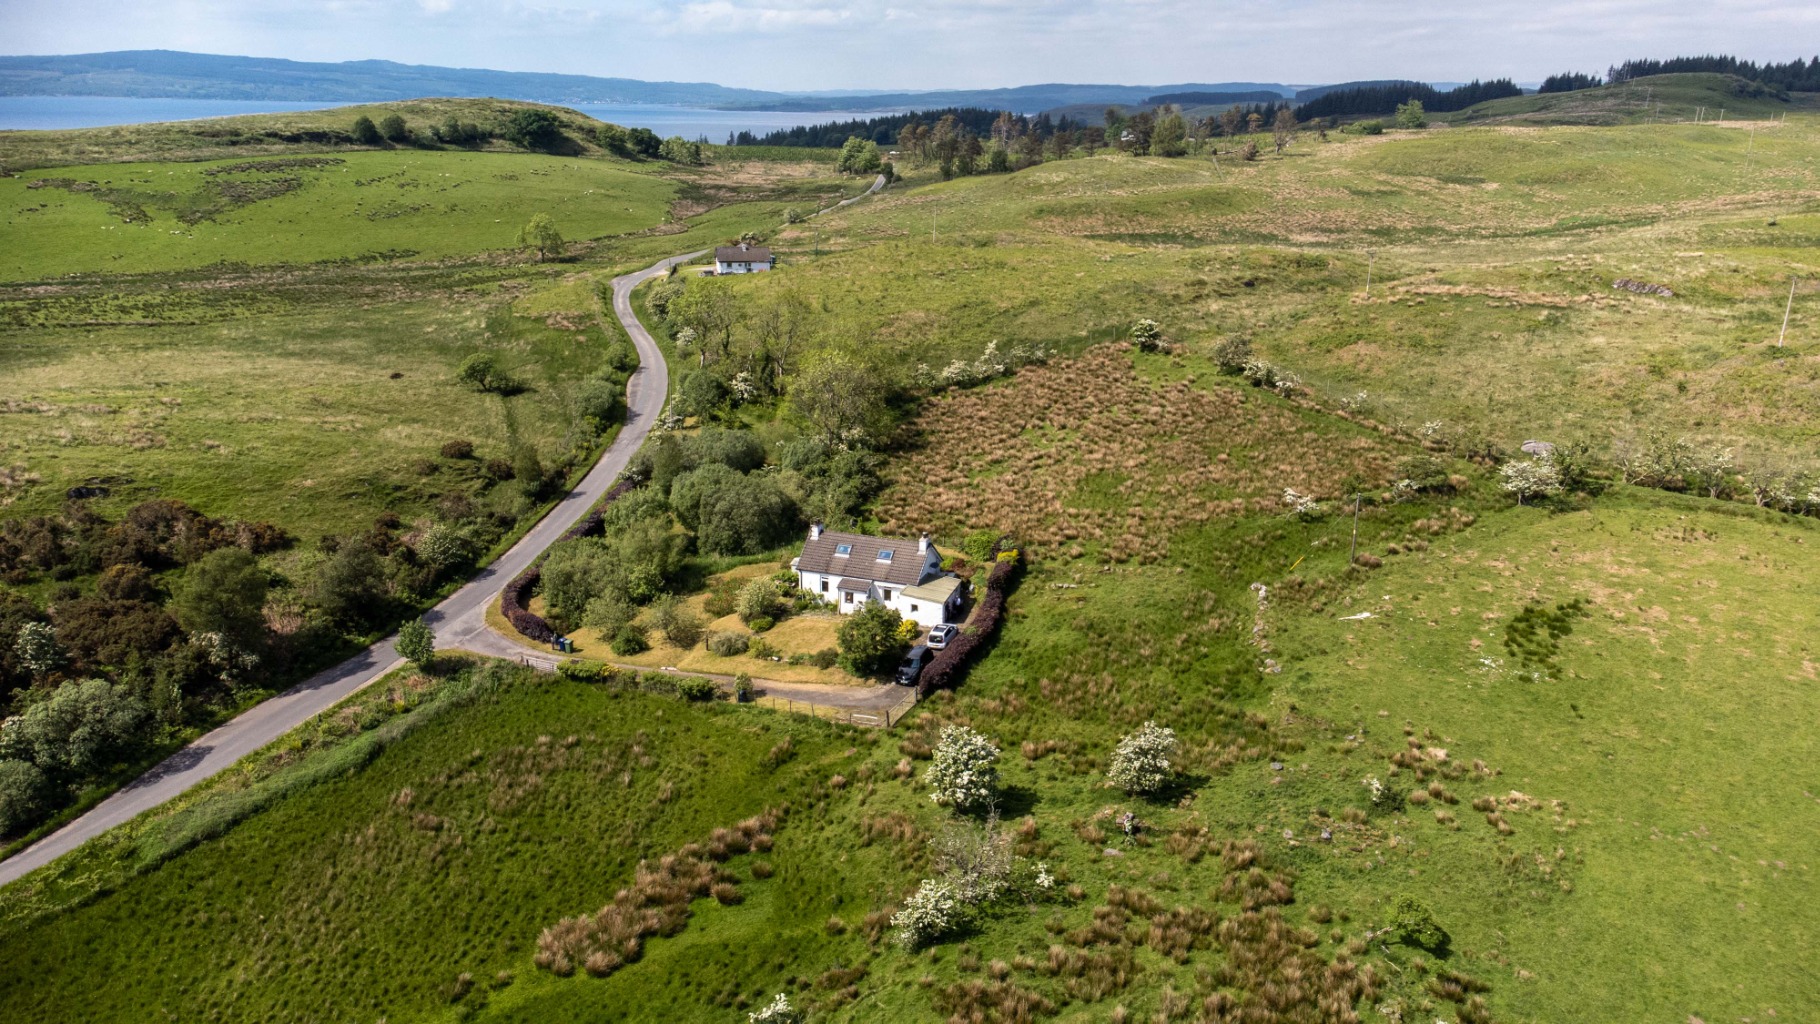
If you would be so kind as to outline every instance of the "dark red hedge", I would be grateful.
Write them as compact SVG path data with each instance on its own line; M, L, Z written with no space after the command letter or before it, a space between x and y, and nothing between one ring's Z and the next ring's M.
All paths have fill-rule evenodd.
M550 644L558 636L545 620L528 609L528 599L535 590L541 576L541 559L528 567L503 588L501 598L503 614L517 632L534 642ZM566 541L601 533L606 507L639 485L636 480L622 480L607 492L593 510L565 532L560 539Z
M936 654L920 675L918 682L919 697L925 697L939 689L949 689L958 684L962 673L975 651L987 642L1000 626L1005 613L1005 602L1021 563L1021 553L1013 559L995 563L990 571L974 618L972 631L962 633Z

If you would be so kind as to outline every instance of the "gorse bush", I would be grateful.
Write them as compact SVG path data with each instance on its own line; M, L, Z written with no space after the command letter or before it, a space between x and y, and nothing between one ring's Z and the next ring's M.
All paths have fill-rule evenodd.
M1172 729L1160 727L1153 722L1147 722L1136 732L1125 736L1115 749L1108 773L1108 781L1131 794L1153 794L1166 786L1172 777L1173 769L1171 759L1177 747L1177 737Z
M996 799L998 782L997 760L1000 751L988 738L964 726L951 725L944 728L934 750L932 763L925 773L925 780L932 789L931 799L938 804L965 811L988 806Z

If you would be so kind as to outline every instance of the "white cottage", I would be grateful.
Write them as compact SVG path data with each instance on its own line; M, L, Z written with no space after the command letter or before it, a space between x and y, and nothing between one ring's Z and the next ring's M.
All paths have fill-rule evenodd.
M834 603L842 614L854 613L870 601L877 601L925 627L944 623L960 612L965 595L959 578L941 573L942 556L925 534L915 541L827 531L817 524L812 525L801 555L791 563L802 589Z
M774 261L771 251L766 247L741 242L737 245L717 247L715 251L715 275L739 274L766 271L773 268Z

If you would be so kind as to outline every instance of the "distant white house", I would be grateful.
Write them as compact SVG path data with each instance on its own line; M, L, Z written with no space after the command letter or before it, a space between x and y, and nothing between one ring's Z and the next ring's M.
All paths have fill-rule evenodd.
M737 245L717 247L715 251L715 275L739 274L766 271L773 269L774 259L769 248L741 242Z
M851 614L873 600L926 627L943 623L959 613L965 594L960 579L941 573L941 556L926 534L916 541L827 531L819 523L810 527L808 539L792 566L803 589L834 603L842 614Z

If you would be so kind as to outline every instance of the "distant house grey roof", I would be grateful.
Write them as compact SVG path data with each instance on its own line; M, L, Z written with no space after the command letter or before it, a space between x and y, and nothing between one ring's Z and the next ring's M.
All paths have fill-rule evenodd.
M905 586L914 585L922 581L925 557L918 553L918 541L823 531L818 538L806 541L797 562L797 570ZM877 558L881 551L893 552L889 563ZM844 555L837 553L841 546L849 546L849 553Z
M714 259L718 262L763 262L768 263L772 261L772 255L768 247L741 245L716 247Z

